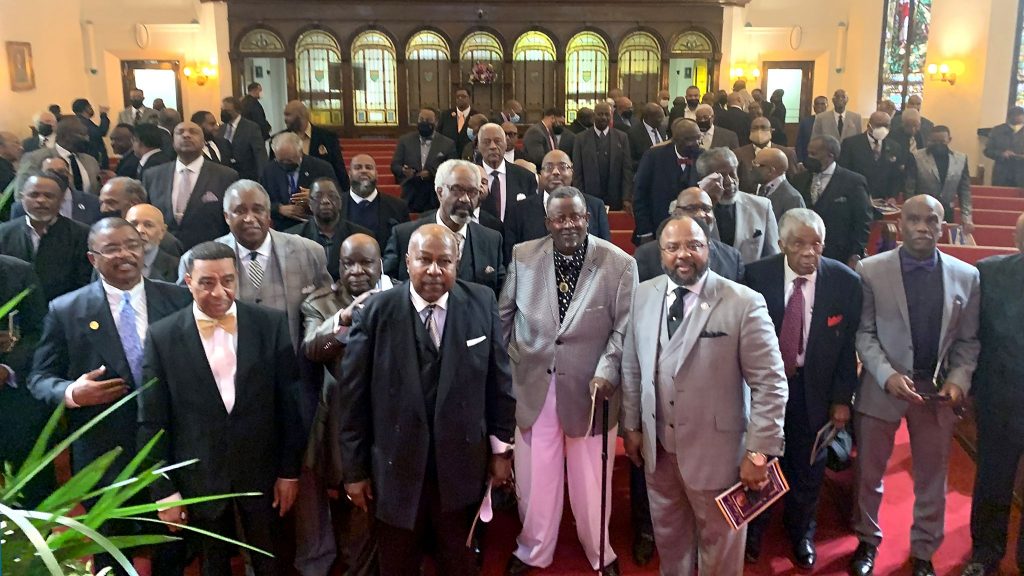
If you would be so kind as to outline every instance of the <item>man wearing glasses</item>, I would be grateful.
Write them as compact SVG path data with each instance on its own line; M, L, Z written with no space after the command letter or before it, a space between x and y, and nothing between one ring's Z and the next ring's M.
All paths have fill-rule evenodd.
M566 476L577 532L590 566L604 575L619 575L618 562L607 537L608 518L600 513L610 506L610 491L601 505L602 477L611 473L612 461L602 464L602 430L608 429L609 451L613 450L621 399L619 380L622 344L636 282L635 260L611 243L587 234L589 218L585 199L577 189L563 185L549 193L545 205L548 236L514 246L507 279L499 300L499 312L512 366L513 385L517 401L515 469L518 480L519 510L523 526L515 551L506 568L506 575L520 575L552 564L562 513ZM604 399L609 402L608 422L604 421L600 407Z

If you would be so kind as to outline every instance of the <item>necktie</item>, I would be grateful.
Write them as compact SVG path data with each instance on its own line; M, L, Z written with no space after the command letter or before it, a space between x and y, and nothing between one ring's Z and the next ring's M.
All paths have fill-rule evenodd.
M207 156L212 160L219 162L220 160L218 152L210 141L207 141L206 145L207 151Z
M175 220L180 224L192 193L191 172L190 168L185 168L180 171L179 184L179 190L178 194L174 199L174 205L173 207Z
M134 116L134 124L137 125L140 123L142 114L140 110L137 109Z
M682 323L685 316L685 298L688 292L684 287L678 287L674 289L675 296L675 300L671 305L668 312L667 321L667 327L669 338L671 338Z
M227 412L231 413L235 400L235 388L233 378L236 366L236 352L228 334L237 334L236 316L232 315L216 319L197 319L197 325L202 338L209 341L209 351L207 359L222 401ZM223 331L216 331L217 326L221 327Z
M74 189L80 191L84 191L82 174L77 159L76 155L72 153L73 154L69 154L69 164L72 172Z
M123 301L119 316L119 324L118 331L121 343L132 374L134 383L137 387L142 384L143 348L136 326L136 314L131 304L131 295L126 290L123 294Z
M842 114L840 114L838 118L837 123L838 130L840 141L842 138L844 126L844 118Z
M812 205L816 203L819 198L822 191L822 176L820 173L813 176L811 186L810 193Z
M493 205L499 216L503 221L504 215L502 209L502 203L500 182L498 170L494 170L491 174L491 178L489 195L493 200Z
M237 333L237 318L233 315L227 315L217 319L201 318L197 320L198 329L203 338L208 338L212 336L215 328L219 326L231 335Z
M233 142L233 128L234 130L233 124L227 123L225 131L225 137L229 142Z
M872 138L872 149L873 157L876 162L879 160L881 153L881 142Z
M440 347L441 336L439 332L436 320L433 316L437 306L436 304L429 304L427 307L427 313L424 322L426 328L435 347L439 349Z
M257 291L260 290L264 274L263 268L257 259L258 254L255 250L250 253L250 262L248 268L248 272L249 278Z
M550 151L555 149L555 144L553 136L550 132L546 130L546 131L549 147L547 151Z
M292 172L288 174L289 182L289 190L290 194L294 194L298 192L297 179L297 172Z
M783 323L779 334L780 348L787 377L791 377L795 374L797 358L804 350L803 334L804 320L804 299L802 288L807 280L801 276L793 280L793 290L785 309Z

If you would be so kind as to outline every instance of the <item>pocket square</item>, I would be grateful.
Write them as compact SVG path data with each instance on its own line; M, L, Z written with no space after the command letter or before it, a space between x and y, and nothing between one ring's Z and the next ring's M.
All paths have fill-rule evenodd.
M201 202L203 203L220 202L216 195L211 191L207 191L201 198Z
M699 338L716 338L723 337L727 336L727 333L719 331L711 331L705 330L700 333Z
M484 271L484 274L493 274L495 271L493 267L489 266L487 266Z
M845 196L841 196L836 198L833 202L836 203L845 203L847 202L847 198Z
M524 200L526 197L527 196L523 193L519 193L518 195L517 193L516 200L519 201Z
M475 338L471 339L466 342L467 347L472 347L484 341L488 337L484 336L482 336Z
M839 314L841 315L828 316L827 321L827 325L829 328L833 328L837 326L841 323L843 319L843 315Z
M763 235L763 232L759 229L757 229L752 236L753 238L757 238Z

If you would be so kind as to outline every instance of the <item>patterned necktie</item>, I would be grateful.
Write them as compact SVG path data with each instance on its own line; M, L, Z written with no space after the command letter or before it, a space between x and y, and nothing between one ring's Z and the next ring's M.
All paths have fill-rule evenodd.
M119 315L119 322L118 333L135 385L138 386L142 384L143 348L141 340L136 327L136 314L131 304L131 294L126 290L123 294L122 306Z
M135 113L134 120L134 124L137 125L141 122L141 114L142 116L141 110L137 109Z
M227 123L225 131L225 137L229 142L233 142L233 133L234 127L232 123Z
M262 266L257 259L258 254L255 250L250 253L250 260L248 268L248 272L249 278L256 290L259 291L264 277L264 271Z
M76 155L72 153L73 154L69 154L69 160L68 162L71 169L73 180L74 189L78 191L84 191L82 174L77 159Z
M288 174L289 184L289 193L293 194L297 193L298 189L297 182L297 172L292 172Z
M424 324L435 347L435 348L440 349L441 334L440 335L434 313L437 307L437 304L429 304L426 309L427 313L424 320Z
M812 181L810 192L811 199L812 205L816 204L821 194L822 190L822 176L820 173L813 176Z
M685 318L685 299L689 291L682 287L674 288L675 298L674 302L670 305L667 318L667 328L670 340Z
M796 277L793 282L793 291L785 308L783 322L779 336L780 348L787 377L791 377L795 374L797 358L804 350L803 334L804 322L804 297L802 288L808 279L801 277Z
M844 118L842 114L838 115L837 125L839 136L840 141L842 138L844 126Z
M173 208L175 220L180 224L192 193L191 172L190 168L185 168L180 171L179 188L179 193L174 199L174 204Z

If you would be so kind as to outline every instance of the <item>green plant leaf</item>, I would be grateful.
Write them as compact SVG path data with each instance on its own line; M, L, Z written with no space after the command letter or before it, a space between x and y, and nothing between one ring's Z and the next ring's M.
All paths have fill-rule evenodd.
M141 465L148 457L153 447L165 432L160 429L118 474L111 485L88 495L84 499L100 496L99 500L92 507L92 511L103 512L119 506L158 478L149 473L152 469L139 476L134 476ZM126 490L114 489L122 486L126 486Z
M36 553L42 560L51 574L61 574L62 572L56 558L50 549L45 539L40 532L28 519L30 517L27 511L13 509L0 503L0 516L5 516L11 520L34 546Z
M69 510L82 499L81 495L90 491L102 480L103 476L122 451L121 447L116 447L91 462L74 475L63 485L54 490L37 508L41 511L53 511L57 509Z
M32 286L23 290L0 307L0 319L2 319L10 312L15 309L22 300L36 288Z
M109 543L117 548L122 550L144 546L152 546L180 540L181 538L165 535L137 535L133 536L108 536ZM103 546L93 542L64 546L53 551L61 562L78 559L106 551Z
M186 524L176 524L164 522L160 520L143 517L129 517L128 519L153 523L158 523L170 527L174 526L186 530L200 534L234 545L262 554L269 557L274 558L273 554L240 541L229 538Z
M70 528L91 539L96 543L103 547L104 551L115 559L128 574L138 576L130 560L115 546L110 541L106 536L74 519L69 517L51 515L46 513L27 511L21 511L26 517L44 520L48 520ZM48 548L47 553L52 554Z
M138 505L115 509L110 515L120 518L129 517L128 515L134 515L154 512L174 506L188 506L208 502L239 497L246 497L261 496L263 493L255 492L248 493L239 493L215 495L187 498L176 502L154 503Z
M13 180L8 187L0 193L0 213L2 213L12 201L14 196L14 191L15 185Z

